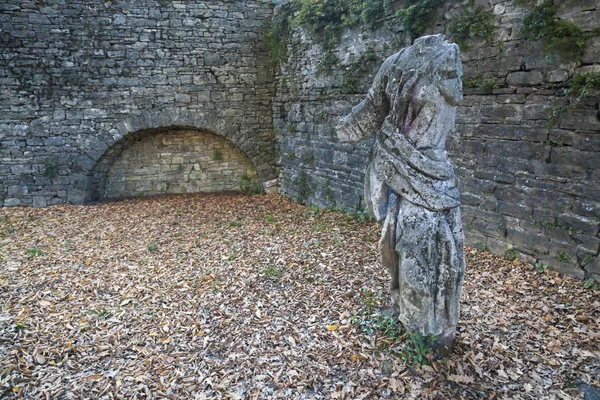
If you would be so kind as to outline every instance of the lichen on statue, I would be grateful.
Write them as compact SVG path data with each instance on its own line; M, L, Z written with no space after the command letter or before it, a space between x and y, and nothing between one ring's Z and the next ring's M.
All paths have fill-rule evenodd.
M456 106L462 99L462 68L458 46L445 41L441 34L418 38L414 44L389 57L382 65L365 99L343 118L336 128L339 139L343 141L360 141L375 134L373 157L366 171L365 194L367 209L372 216L382 223L382 235L379 245L382 264L390 271L392 304L398 318L408 330L435 336L437 349L441 353L452 350L459 313L459 304L463 283L465 264L463 245L464 240L459 207L459 194L454 182L454 171L445 151L446 140L455 123Z

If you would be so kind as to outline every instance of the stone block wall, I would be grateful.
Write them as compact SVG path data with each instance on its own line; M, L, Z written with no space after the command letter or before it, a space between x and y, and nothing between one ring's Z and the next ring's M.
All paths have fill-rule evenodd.
M168 193L189 193L231 191L248 191L254 189L260 184L256 170L249 159L235 146L229 141L219 136L197 130L181 129L175 131L171 130L159 132L144 136L125 147L109 168L103 198L115 198L141 196Z
M478 0L474 2L448 2L438 11L436 20L429 21L426 33L443 33L451 40L450 25L468 10L493 13L494 32L489 40L471 40L461 53L466 77L483 88L465 89L465 99L458 111L456 128L447 146L455 166L462 202L463 223L469 245L550 267L572 276L600 279L600 123L599 119L600 101L597 94L589 96L577 107L562 113L548 123L553 108L566 104L564 93L575 73L600 71L600 37L597 30L600 19L600 2L575 0L555 1L557 18L577 23L588 37L583 57L577 62L562 59L556 54L545 54L540 41L525 40L522 33L523 21L530 11L532 2L507 0ZM339 143L333 129L338 120L363 98L375 73L385 58L411 42L401 27L391 24L389 20L379 21L377 30L359 29L345 32L334 50L327 51L301 27L294 28L277 78L278 86L274 107L274 121L279 149L281 191L293 199L326 207L341 207L352 210L363 207L363 172L369 160L370 140L354 145ZM290 1L275 11L292 13L298 2ZM402 7L404 2L398 1L395 7Z
M117 152L113 150L134 133L165 127L190 127L208 131L228 139L251 160L263 184L272 189L276 177L271 105L274 89L263 32L272 15L272 5L265 1L229 1L141 0L119 1L87 0L44 0L36 1L9 0L0 2L0 206L43 206L68 202L76 204L101 198L107 171Z

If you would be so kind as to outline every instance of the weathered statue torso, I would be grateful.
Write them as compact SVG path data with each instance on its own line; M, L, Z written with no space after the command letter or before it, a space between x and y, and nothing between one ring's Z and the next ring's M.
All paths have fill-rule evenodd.
M408 329L435 336L440 346L451 347L457 322L464 272L463 235L458 207L460 203L459 195L454 183L454 173L445 149L447 136L454 126L457 103L462 99L462 69L458 46L445 42L441 34L417 39L413 45L388 58L381 67L366 98L337 126L338 137L343 141L358 141L375 134L373 158L366 173L365 195L368 211L384 225L380 243L381 259L392 275L392 301L401 321Z

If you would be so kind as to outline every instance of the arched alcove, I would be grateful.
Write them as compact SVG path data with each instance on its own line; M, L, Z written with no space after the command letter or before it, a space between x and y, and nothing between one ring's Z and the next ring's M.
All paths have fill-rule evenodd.
M262 187L257 171L251 160L234 144L226 138L201 129L186 127L169 127L143 130L128 135L108 149L96 166L91 179L89 200L93 201L169 193L198 193L255 190Z
M202 132L206 137L211 137L212 148L211 159L215 158L215 140L220 140L223 148L229 150L228 159L223 155L222 164L217 170L221 171L223 177L229 177L233 172L226 170L231 166L225 166L226 162L236 159L235 163L240 169L235 177L240 179L236 190L247 188L263 190L268 193L278 192L273 137L258 129L254 132L242 127L230 118L226 118L217 111L201 110L193 111L174 107L145 112L122 121L106 132L103 141L107 149L100 154L93 152L87 155L94 162L94 166L88 171L85 202L96 201L109 198L124 197L128 190L125 184L124 196L117 196L118 189L123 188L122 181L120 187L116 174L111 175L111 168L127 168L119 161L123 153L128 154L135 143L149 140L156 135L166 134L167 141L183 131ZM149 183L142 184L144 176L152 176L154 169L147 168L144 172L141 165L139 171L133 173L139 176L139 184L129 183L129 189L138 184L140 196L150 192ZM175 185L169 185L165 191L158 191L158 186L152 188L153 193L175 193ZM187 192L204 190L194 183L188 186ZM239 173L243 168L238 166L242 159L245 166L250 163L246 173ZM196 171L192 175L200 175L201 166L194 165L191 171ZM160 155L155 155L156 163L160 162ZM199 152L201 147L194 148L194 152ZM229 151L230 147L240 152ZM188 146L179 142L177 146ZM213 191L233 189L224 188ZM107 190L107 181L111 187ZM255 185L254 172L257 180ZM177 161L171 161L174 166ZM189 168L181 166L182 170ZM190 180L197 180L191 176Z

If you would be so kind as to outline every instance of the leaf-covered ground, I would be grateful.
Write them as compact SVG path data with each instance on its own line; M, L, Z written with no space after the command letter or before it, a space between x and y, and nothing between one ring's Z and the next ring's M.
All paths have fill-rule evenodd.
M388 274L377 263L378 226L339 212L321 211L291 203L279 196L188 195L139 199L92 206L60 206L43 209L0 208L0 398L78 399L89 398L251 399L502 398L584 398L577 386L582 382L599 387L600 296L597 287L467 248L468 266L456 347L452 357L425 366L406 365L400 354L420 355L416 346L378 314L387 296Z

